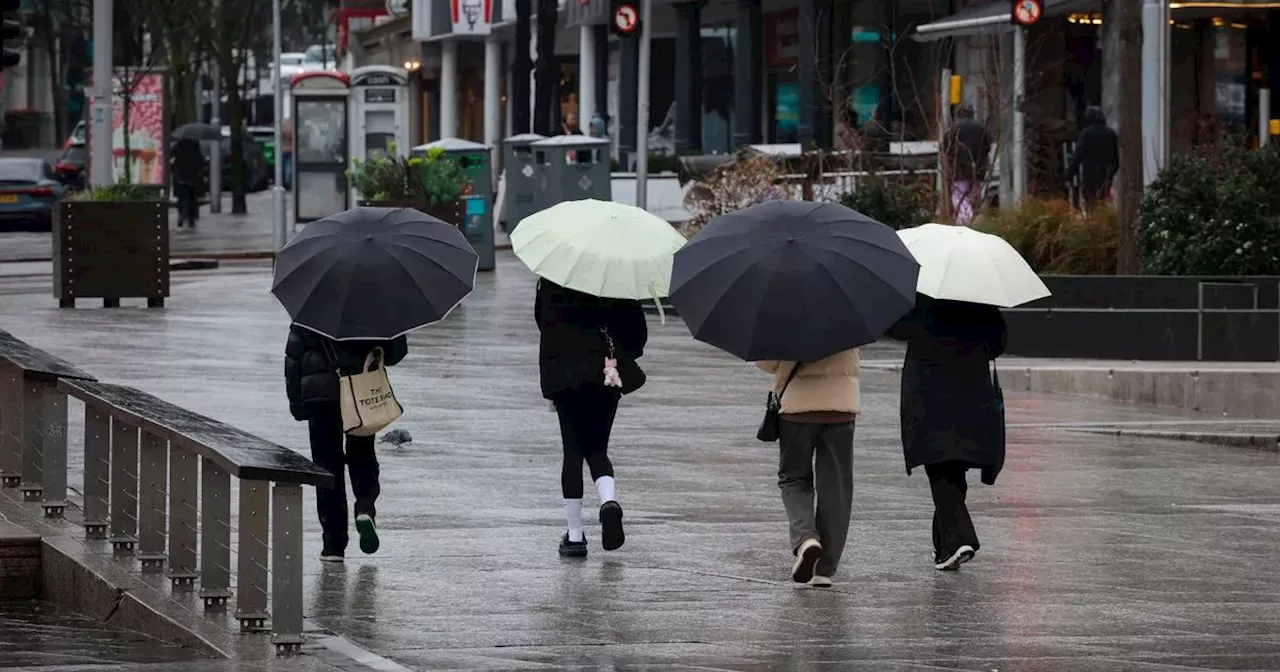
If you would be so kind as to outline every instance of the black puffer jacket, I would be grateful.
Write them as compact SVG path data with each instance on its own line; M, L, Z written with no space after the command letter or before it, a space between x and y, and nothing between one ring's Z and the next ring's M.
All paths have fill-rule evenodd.
M636 360L642 357L648 334L644 311L639 301L603 299L568 289L542 279L538 285L535 303L535 317L541 333L539 356L541 386L544 397L553 400L563 392L582 390L611 391L604 384L604 361L608 354L611 339L623 386L622 393L629 393L643 385L645 377Z
M366 357L374 348L383 347L385 364L393 367L407 355L407 339L403 335L389 341L334 341L296 324L291 326L286 346L284 373L291 414L297 421L309 420L309 407L318 404L333 404L339 401L338 377L332 358L336 357L337 370L346 376L362 371Z

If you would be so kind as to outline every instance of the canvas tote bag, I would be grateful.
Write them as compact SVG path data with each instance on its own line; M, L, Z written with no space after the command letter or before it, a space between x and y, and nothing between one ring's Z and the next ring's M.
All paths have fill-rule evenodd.
M372 436L391 424L403 414L403 409L396 398L387 375L382 348L375 348L366 357L361 373L348 376L339 375L340 403L344 432L349 435L363 437Z

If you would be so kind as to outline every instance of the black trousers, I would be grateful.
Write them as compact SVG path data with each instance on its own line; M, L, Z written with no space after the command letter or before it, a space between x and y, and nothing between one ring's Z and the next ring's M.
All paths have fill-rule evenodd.
M924 466L929 479L935 508L932 526L932 534L937 562L947 558L963 545L970 545L975 551L979 549L979 542L965 502L967 491L966 472L970 465L963 462L950 461Z
M615 419L620 396L613 392L575 391L565 393L556 397L555 404L560 424L563 447L563 458L561 480L562 494L565 499L581 499L583 495L582 467L584 460L589 467L593 481L605 476L614 476L614 471L607 453L612 426Z
M195 185L184 183L177 183L174 189L177 202L177 207L179 226L188 223L193 227L199 215L199 207Z
M374 447L375 437L347 437L342 430L341 414L337 405L310 409L309 429L312 458L315 463L333 474L336 486L331 489L317 488L317 513L323 531L324 551L340 552L345 550L349 538L345 470L350 472L351 487L355 501L353 509L356 516L366 513L376 518L376 500L380 493L379 468Z

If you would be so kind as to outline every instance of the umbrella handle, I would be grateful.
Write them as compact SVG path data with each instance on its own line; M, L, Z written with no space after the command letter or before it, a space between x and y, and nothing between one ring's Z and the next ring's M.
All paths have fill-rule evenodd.
M661 323L664 327L666 323L665 314L661 299L657 290L656 285L652 284L651 283L650 288L651 295L657 308L660 318Z

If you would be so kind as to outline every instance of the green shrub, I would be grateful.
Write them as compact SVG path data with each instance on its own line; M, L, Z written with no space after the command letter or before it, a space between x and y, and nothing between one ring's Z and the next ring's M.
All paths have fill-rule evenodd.
M390 154L380 154L364 161L357 159L348 174L354 188L366 201L403 201L407 200L424 201L432 205L455 202L470 191L470 182L456 162L446 157L443 149L433 148L424 156L403 157L394 155L395 146L389 148Z
M929 223L933 219L935 192L932 177L909 177L891 181L878 174L873 174L860 180L854 190L845 193L839 198L842 204L895 229L909 228Z
M145 185L122 182L102 187L93 187L68 194L65 200L76 201L120 202L127 201L151 201L164 200L165 195L163 187L156 185Z
M1001 237L1011 244L1037 272L1043 274L1104 275L1114 273L1117 258L1119 223L1115 210L1108 205L1099 206L1086 215L1078 212L1065 199L1047 200L1028 199L1019 208L985 212L975 224L975 228Z
M1140 208L1139 231L1143 254L1143 273L1163 275L1280 275L1280 156L1274 148L1250 149L1235 140L1226 140L1222 144L1175 156L1169 165L1147 189Z

